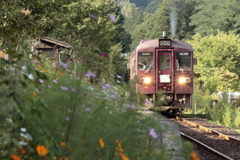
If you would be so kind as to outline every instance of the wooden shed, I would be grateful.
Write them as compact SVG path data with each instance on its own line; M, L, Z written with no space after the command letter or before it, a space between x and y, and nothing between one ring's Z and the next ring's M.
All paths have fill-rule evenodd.
M56 67L57 65L58 63L59 65L59 61L61 58L61 51L65 50L67 49L71 55L73 47L70 44L57 40L47 37L43 38L41 38L39 43L34 48L34 49L39 56L43 55L50 59L49 60L54 62Z

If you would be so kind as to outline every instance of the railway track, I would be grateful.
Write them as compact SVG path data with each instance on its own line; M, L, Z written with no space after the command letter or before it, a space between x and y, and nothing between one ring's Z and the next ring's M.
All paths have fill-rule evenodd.
M224 138L224 139L232 141L238 143L240 146L240 139L235 138L221 133L217 131L213 130L198 124L194 123L183 118L177 117L175 118L178 119L182 121L191 125L192 126L198 127L200 129L210 133L218 135L220 137Z
M180 130L180 134L186 139L191 139L189 140L193 141L199 145L200 145L208 150L222 159L235 160L240 160L240 156L239 152L240 146L240 139L233 137L224 134L204 126L194 123L183 118L177 117L176 118L175 122L179 123Z
M196 144L200 145L211 152L212 152L217 155L225 159L230 160L235 160L219 152L203 143L192 137L185 134L181 132L180 131L181 136L183 136L188 139L194 142L194 143L198 143Z

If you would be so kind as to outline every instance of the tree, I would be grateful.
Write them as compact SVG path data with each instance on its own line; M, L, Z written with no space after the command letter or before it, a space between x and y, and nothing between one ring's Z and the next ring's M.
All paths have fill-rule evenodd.
M190 25L196 27L194 31L196 33L198 33L204 36L206 35L217 34L218 30L226 32L229 31L233 31L237 34L240 33L239 24L240 26L240 12L239 1L237 0L227 0L223 1L219 0L211 1L213 0L200 0L197 6L196 7L196 12L195 14L191 16L191 21Z
M143 15L143 22L136 26L132 32L130 33L132 33L132 37L133 41L132 40L131 48L132 50L139 44L140 40L145 39L149 39L153 38L151 36L151 32L154 26L155 15L154 14L150 14L146 12Z
M217 35L214 35L202 37L202 36L198 34L193 37L193 40L188 40L188 44L189 43L194 46L193 47L195 51L195 55L194 56L198 59L198 63L194 68L195 73L199 75L199 77L203 82L207 82L209 78L216 76L216 77L220 77L222 78L218 80L222 82L224 82L225 81L231 83L228 78L231 77L236 81L240 75L240 71L238 69L240 66L240 54L239 56L240 48L240 41L238 37L239 36L232 33L233 32L227 34L227 33L219 31ZM236 90L236 88L232 88L232 87L236 87L234 83L227 88L229 89ZM224 72L228 73L228 76L222 76ZM223 83L219 84L217 85L219 86L223 86ZM219 87L222 88L224 87Z
M166 30L168 37L174 37L181 40L181 39L190 38L193 33L192 33L194 28L193 26L189 26L190 21L189 17L193 14L194 7L196 2L194 1L196 0L175 0L167 1L169 0L164 0L161 4L159 9L157 11L154 26L152 33L152 38L157 38L162 37L162 32Z
M124 18L114 0L75 0L53 1L34 1L24 0L20 2L15 2L15 0L10 0L9 2L1 1L0 9L2 9L0 13L1 18L0 21L2 25L0 25L0 35L4 43L12 42L16 44L20 40L25 40L29 38L39 38L45 36L51 37L71 44L74 48L75 58L80 58L86 60L86 66L90 69L95 69L91 66L96 63L100 66L106 66L100 73L109 72L108 67L117 64L112 61L109 63L109 58L103 57L101 53L108 54L111 58L111 54L120 56L118 52L127 52L129 49L129 45L131 41L130 35L123 29ZM116 73L112 71L111 76Z
M157 10L156 15L154 22L154 26L151 32L151 38L156 39L161 38L162 36L162 32L165 31L166 31L167 35L170 35L170 21L169 17L170 9L170 5L172 2L173 1L165 0L161 3L161 4L159 9Z
M0 16L0 38L4 43L11 42L17 42L21 39L25 39L28 37L36 37L46 35L50 32L56 27L53 21L54 17L58 14L58 8L63 5L62 1L54 2L56 1L34 1L24 0L20 1L12 0L6 1L0 1L0 11L1 9Z
M20 2L16 2L13 0L9 0L11 1L1 1L0 4L0 11L1 9L0 16L0 38L4 43L7 41L14 41L15 37L19 34L21 35L29 31L24 28L31 28L30 30L33 28L34 24L31 16L31 12L29 10L25 10L25 3L24 1Z
M237 74L235 73L229 72L229 70L220 69L216 68L218 69L215 69L214 76L215 74L217 78L218 76L217 82L216 80L217 84L217 91L237 91L238 89L238 84L239 78Z
M163 0L152 0L154 1L150 2L146 8L144 8L144 12L152 13L156 13L155 12L159 7Z
M192 26L189 25L191 21L190 17L194 14L194 8L197 4L197 1L195 0L183 0L181 1L177 1L176 5L177 11L177 20L176 37L181 40L184 39L191 39L191 38L194 34L194 32L193 32L195 28L196 27Z
M133 8L137 6L133 3L128 2L130 1L121 1L117 3L119 4L118 5L121 9L121 13L126 17L130 16L131 13Z
M53 35L64 40L65 41L70 43L74 43L74 45L78 45L81 50L90 51L97 53L108 52L110 47L116 43L115 39L117 38L117 27L116 23L111 20L109 16L116 16L115 11L116 11L116 7L113 0L109 0L105 1L101 0L94 1L85 0L76 2L71 2L65 5L60 8L61 12L55 19L58 26L58 28L54 31ZM118 17L115 18L118 19Z
M119 17L117 23L117 28L118 36L116 40L118 44L119 43L120 43L122 47L122 51L120 52L124 53L128 53L126 52L130 51L130 45L132 42L131 36L126 30L124 27L125 18L124 17L122 13L121 14L121 10L120 7L117 7L116 16Z
M137 7L141 7L144 8L148 6L148 4L153 0L130 0L131 3L135 3Z

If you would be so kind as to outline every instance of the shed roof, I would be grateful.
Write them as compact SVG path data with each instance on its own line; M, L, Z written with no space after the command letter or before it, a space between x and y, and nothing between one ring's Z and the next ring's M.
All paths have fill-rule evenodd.
M72 49L73 48L70 44L60 41L58 41L58 40L47 37L43 37L45 38L42 38L41 37L40 42L46 44L50 46L55 46L62 47L68 49Z

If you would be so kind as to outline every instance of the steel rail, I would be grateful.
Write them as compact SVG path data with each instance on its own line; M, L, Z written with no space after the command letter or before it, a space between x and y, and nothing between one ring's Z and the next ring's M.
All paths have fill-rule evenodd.
M235 160L217 151L203 143L185 134L181 132L180 133L181 135L189 139L190 139L196 143L199 144L204 147L218 155L228 160Z
M175 118L178 119L189 124L193 126L198 127L198 128L210 133L213 133L219 136L220 137L225 138L223 139L234 141L240 143L240 139L235 138L230 136L228 136L219 132L208 128L197 124L187 120L183 118L177 117Z

